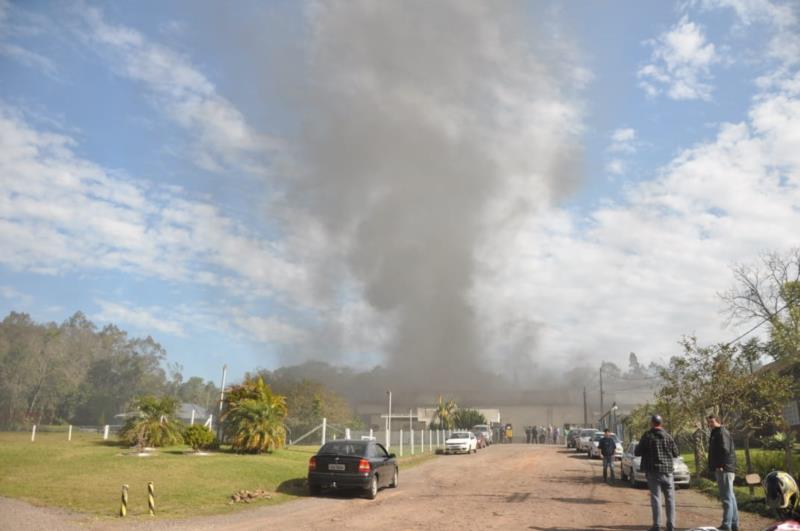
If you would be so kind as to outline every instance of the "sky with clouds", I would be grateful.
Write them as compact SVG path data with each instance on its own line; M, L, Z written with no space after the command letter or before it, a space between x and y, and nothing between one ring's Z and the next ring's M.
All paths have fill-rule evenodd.
M702 342L731 340L749 325L726 324L718 294L732 285L732 264L754 262L761 253L800 246L800 4L775 0L726 0L523 3L444 2L428 8L424 25L398 8L375 9L372 3L214 2L73 3L0 1L0 312L25 311L37 320L60 322L79 309L98 325L113 323L135 335L152 335L185 372L215 379L225 362L236 377L249 370L318 359L368 368L391 359L394 351L411 348L403 333L431 339L436 350L449 340L425 330L425 322L455 335L469 327L478 363L495 371L531 371L611 360L624 365L631 350L645 361L659 361L677 352L680 336L695 333ZM453 291L452 311L469 317L434 323L442 308L415 289L423 281L428 292ZM341 153L367 143L377 159L355 164ZM395 291L379 289L393 278L399 279Z

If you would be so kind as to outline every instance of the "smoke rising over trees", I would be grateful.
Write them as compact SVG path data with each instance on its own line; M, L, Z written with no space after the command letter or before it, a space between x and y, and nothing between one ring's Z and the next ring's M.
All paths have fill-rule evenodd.
M388 369L404 375L404 384L422 389L447 382L464 387L475 385L482 379L494 332L505 330L502 367L510 360L516 373L530 374L535 344L535 326L518 326L519 316L508 316L516 323L510 330L503 315L486 316L487 306L472 288L491 281L491 272L477 270L480 253L491 252L499 233L512 234L520 219L569 190L577 178L576 161L580 159L575 136L580 127L578 107L568 96L574 73L531 41L522 4L510 3L420 2L400 3L350 2L317 4L308 12L311 29L308 82L301 96L305 119L297 140L295 181L288 197L333 243L330 258L319 271L320 282L333 298L363 298L389 330L382 347ZM327 360L335 355L329 336L319 339Z

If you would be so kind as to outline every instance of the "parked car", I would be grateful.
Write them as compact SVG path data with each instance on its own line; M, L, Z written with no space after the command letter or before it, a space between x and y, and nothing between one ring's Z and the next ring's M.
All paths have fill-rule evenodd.
M579 434L576 440L576 452L587 452L592 439L595 433L598 433L598 430L594 429L582 429Z
M481 431L475 430L473 430L473 434L475 435L477 442L476 447L477 445L477 449L481 449L485 448L489 445L488 444L484 435Z
M493 433L491 429L488 425L480 424L473 426L472 431L476 432L480 431L483 435L485 439L487 446L493 444Z
M445 453L470 453L477 452L477 439L474 433L467 431L457 431L459 432L454 432L445 440Z
M577 427L573 427L568 433L566 439L566 448L576 448L576 442L578 437L580 433L583 428Z
M397 488L398 484L399 470L395 454L388 453L379 442L346 439L328 442L320 448L316 455L310 458L308 468L308 485L310 495L319 495L323 488L361 489L365 491L369 499L374 499L381 487Z
M602 458L602 456L599 447L599 440L606 435L602 432L598 432L593 435L591 443L588 449L587 454L590 459L597 458ZM615 441L616 446L615 455L615 459L621 459L623 454L623 447L617 436L611 432L610 435Z
M631 442L624 453L622 459L620 467L620 476L622 480L630 482L631 486L635 487L638 485L646 483L645 473L640 470L641 457L635 456L635 450L638 442ZM673 475L675 487L681 487L688 488L690 483L690 474L689 469L681 456L673 459L674 470Z

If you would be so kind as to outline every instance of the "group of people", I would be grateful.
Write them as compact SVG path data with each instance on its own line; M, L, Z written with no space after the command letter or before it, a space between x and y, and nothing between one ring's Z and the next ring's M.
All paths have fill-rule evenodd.
M661 531L661 504L663 495L666 511L666 531L674 531L676 522L675 491L673 479L674 464L673 459L679 456L677 445L669 433L664 430L662 417L653 414L650 421L651 428L642 436L635 450L635 455L641 457L640 469L645 473L650 493L653 524L649 531ZM736 458L733 440L730 434L721 424L720 418L716 415L708 415L707 422L710 432L708 459L708 466L714 473L723 507L723 522L717 529L721 531L738 531L739 527L738 509L733 487L736 465ZM599 442L603 458L603 472L606 479L606 469L610 468L613 480L613 449L609 451L602 441L613 438L605 437ZM606 429L605 436L610 435Z
M563 433L560 427L550 425L548 426L538 426L525 426L526 440L526 444L559 444Z

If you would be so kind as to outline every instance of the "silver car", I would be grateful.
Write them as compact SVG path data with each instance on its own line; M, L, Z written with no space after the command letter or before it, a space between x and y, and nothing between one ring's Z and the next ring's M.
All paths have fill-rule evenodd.
M595 429L582 429L579 435L576 440L576 451L580 453L584 452L588 452L589 447L591 444L592 439L595 433L602 433Z
M634 455L638 443L631 442L623 454L620 469L621 479L629 481L631 486L635 487L642 484L646 484L646 478L645 473L640 470L641 458ZM674 470L673 474L675 487L679 487L688 488L690 483L690 474L689 469L681 456L673 459Z
M492 431L488 425L481 424L473 426L472 431L475 432L480 432L484 437L487 445L491 445L493 442Z

